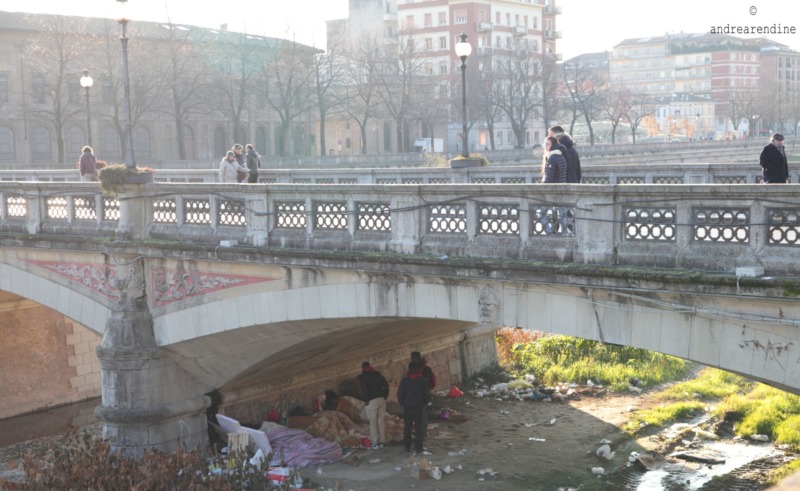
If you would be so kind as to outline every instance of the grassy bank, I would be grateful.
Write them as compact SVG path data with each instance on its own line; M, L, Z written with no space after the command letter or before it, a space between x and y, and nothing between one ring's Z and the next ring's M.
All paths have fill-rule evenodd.
M611 391L634 390L653 387L666 382L677 381L655 395L662 402L656 408L635 413L626 430L634 435L646 428L689 419L703 414L733 422L736 435L748 439L753 435L765 435L774 443L786 446L791 452L800 452L800 397L730 373L711 368L702 369L697 376L684 380L688 372L689 363L678 358L629 347L617 346L566 336L545 336L540 333L515 329L503 329L498 332L497 343L501 368L513 377L520 378L527 374L534 375L540 385L555 385L561 383L586 383L590 381L607 386ZM795 459L772 474L771 480L776 481L800 469L800 460Z

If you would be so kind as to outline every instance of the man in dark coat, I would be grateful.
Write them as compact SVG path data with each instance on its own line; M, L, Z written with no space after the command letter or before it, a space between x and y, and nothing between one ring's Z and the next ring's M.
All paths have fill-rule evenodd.
M404 409L404 444L406 452L411 451L411 427L415 427L414 446L415 452L423 452L423 429L422 415L430 399L430 394L427 381L423 376L420 365L415 362L410 362L408 370L408 374L401 382L398 388L397 395L398 402Z
M760 165L763 169L763 182L768 184L787 183L789 178L788 167L788 163L783 144L784 137L781 133L776 133L771 136L771 142L763 148L760 157Z
M566 134L561 126L553 126L548 131L548 136L554 136L564 148L562 152L567 164L567 170L566 183L581 183L581 168L579 155L571 138L570 135Z
M365 361L362 364L362 372L358 377L359 386L362 398L366 403L366 409L369 420L370 428L370 437L372 444L372 449L375 450L382 448L385 441L385 429L386 399L389 394L389 388L388 383L385 377L371 366L369 362Z
M436 385L436 377L431 367L427 365L426 359L422 357L420 351L415 351L410 354L411 362L416 362L420 367L423 378L426 380L429 391L433 391ZM426 408L422 413L422 426L421 430L423 439L427 438L428 414Z

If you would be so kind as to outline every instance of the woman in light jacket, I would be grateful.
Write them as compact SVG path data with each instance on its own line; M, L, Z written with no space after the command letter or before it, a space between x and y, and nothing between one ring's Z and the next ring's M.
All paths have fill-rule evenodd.
M237 174L239 172L245 172L249 173L249 169L237 162L235 154L233 151L228 151L225 158L223 158L220 164L218 181L224 183L238 183Z

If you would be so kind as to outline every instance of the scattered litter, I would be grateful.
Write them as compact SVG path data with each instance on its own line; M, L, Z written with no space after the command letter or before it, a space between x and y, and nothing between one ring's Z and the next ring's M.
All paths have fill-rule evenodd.
M463 470L463 468L461 464L460 464L456 466L456 469L459 470Z
M402 471L402 467L401 466L397 466L396 468L395 466L395 471L399 472Z
M498 474L498 471L495 471L491 468L485 468L478 471L478 475L485 476L487 475L492 477Z
M595 475L603 475L605 472L603 467L592 467L592 473Z
M380 463L381 461L381 459L379 458L369 459L368 463L373 464Z
M608 460L612 460L616 452L612 452L608 444L605 444L597 449L596 454L599 458L602 458Z
M438 259L442 260L446 260L448 259L448 255L443 255Z
M508 415L509 413L509 411L505 410L500 410L500 414Z
M432 455L432 453L428 451L423 450L423 455L428 456Z
M452 451L448 452L448 456L462 456L466 454L467 453L467 449L462 449L458 451Z
M711 440L719 440L720 438L719 436L714 433L697 428L694 428L693 430L696 436L702 438L708 439Z
M633 451L632 451L628 458L628 461L632 463L636 461L639 457L640 456L639 452Z
M751 440L763 442L767 442L770 440L768 435L760 434L751 434L750 437Z
M449 464L442 469L442 470L445 474L449 474L454 471L452 469Z
M447 395L447 397L451 398L455 398L463 396L463 392L457 387L453 385Z
M543 438L532 437L527 438L531 441L541 442L545 442L547 440Z

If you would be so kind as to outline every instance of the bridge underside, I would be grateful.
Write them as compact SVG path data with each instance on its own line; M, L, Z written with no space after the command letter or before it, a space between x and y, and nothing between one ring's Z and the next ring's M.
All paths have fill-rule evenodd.
M223 405L281 402L282 407L310 402L290 400L291 389L302 388L309 394L319 394L339 381L357 375L362 359L386 368L391 378L399 380L411 349L442 356L431 360L441 373L458 378L494 359L493 330L500 325L534 329L658 351L744 375L796 393L800 390L800 357L796 354L800 311L795 290L771 279L742 279L701 274L468 258L438 258L349 253L285 256L248 252L226 261L196 257L187 259L157 257L155 253L105 254L38 250L14 251L4 248L0 268L0 289L49 306L104 336L97 353L102 373L103 406L97 411L114 446L128 449L169 448L178 442L202 444L205 432L205 410L213 403L206 393L220 391Z

